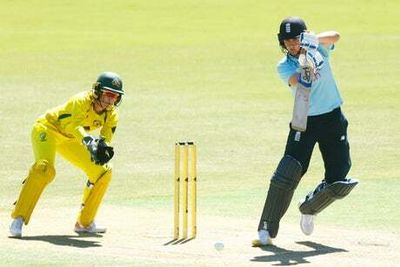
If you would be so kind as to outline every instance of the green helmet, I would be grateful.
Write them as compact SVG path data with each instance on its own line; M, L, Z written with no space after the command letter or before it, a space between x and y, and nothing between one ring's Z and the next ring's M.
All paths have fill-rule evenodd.
M122 95L124 95L123 84L121 79L118 74L111 72L103 72L98 76L97 80L93 85L93 89L96 95L100 96L103 91L111 91L120 95L120 97L115 104L117 106L119 105L122 99Z

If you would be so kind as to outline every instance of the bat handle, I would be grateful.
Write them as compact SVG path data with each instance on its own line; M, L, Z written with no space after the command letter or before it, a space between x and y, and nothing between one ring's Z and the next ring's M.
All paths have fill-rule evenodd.
M303 48L301 48L299 57L298 61L299 61L300 66L306 66L307 64L307 59L306 54L307 50Z

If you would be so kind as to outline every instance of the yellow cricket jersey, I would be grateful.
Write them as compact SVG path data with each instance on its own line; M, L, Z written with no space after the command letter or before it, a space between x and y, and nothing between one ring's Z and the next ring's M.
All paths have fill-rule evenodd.
M49 124L55 128L59 133L68 138L76 138L80 142L85 135L89 132L100 128L100 136L104 138L107 143L111 142L115 130L118 122L118 114L114 106L111 110L107 110L100 115L95 112L93 108L93 103L95 97L92 91L86 91L73 96L65 104L49 110L42 116L38 120L39 123Z

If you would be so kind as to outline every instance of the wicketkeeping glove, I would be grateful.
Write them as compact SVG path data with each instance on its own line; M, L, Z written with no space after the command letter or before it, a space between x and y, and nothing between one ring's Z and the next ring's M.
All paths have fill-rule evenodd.
M92 136L88 136L84 137L82 141L83 143L87 148L90 153L91 157L91 159L94 163L99 165L103 165L110 161L112 158L114 154L113 147L107 145L104 139L102 138L96 138Z

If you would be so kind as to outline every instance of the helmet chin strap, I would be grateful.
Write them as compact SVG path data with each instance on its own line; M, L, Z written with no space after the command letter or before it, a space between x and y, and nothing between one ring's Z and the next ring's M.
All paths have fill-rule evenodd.
M297 54L293 55L294 57L298 58L300 55L301 50L299 50Z
M298 58L299 57L301 53L301 49L299 49L299 51L295 54L290 53L288 49L287 52L287 53L292 56Z
M110 109L111 106L112 108L112 105L104 106L103 102L98 98L94 100L96 101L94 102L96 102L98 106L100 106L102 110L99 112L103 112Z

